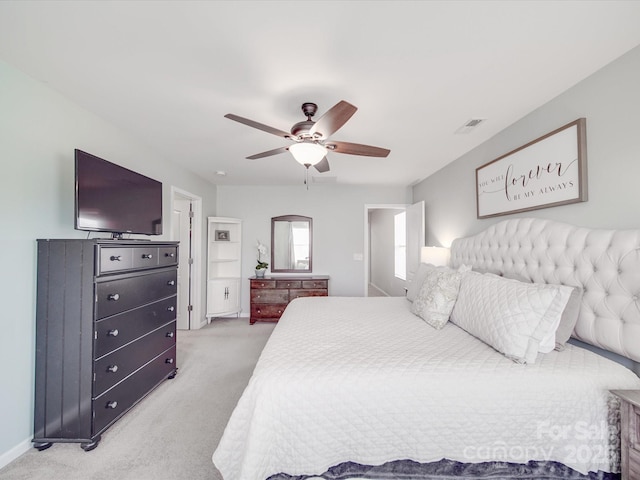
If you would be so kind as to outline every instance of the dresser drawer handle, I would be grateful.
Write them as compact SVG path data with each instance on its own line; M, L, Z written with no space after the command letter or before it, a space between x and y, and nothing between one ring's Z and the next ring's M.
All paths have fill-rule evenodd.
M266 285L263 283L261 283L261 286L263 287Z
M110 259L112 261L121 261L121 255L116 255L118 256L113 255L115 256L111 256Z
M117 337L119 333L118 329L112 329L114 330L110 330L107 332L107 336L116 337Z
M118 402L116 401L111 401L107 403L106 408L114 409L117 408L118 404Z
M165 257L169 257L171 258L175 257L175 253L165 253Z
M169 286L173 286L175 285L175 281L173 280L171 280L167 282L168 287Z
M120 297L118 293L114 293L116 294L109 294L107 297L108 300L113 301L118 301Z
M261 309L258 308L257 311L257 313L261 313Z
M117 365L114 365L107 367L107 371L112 373L116 373L118 371L118 367Z
M173 338L174 336L174 332L167 332L166 335L167 338Z
M278 310L278 313L281 314L284 312L282 310Z
M174 359L172 358L167 358L165 361L166 364L172 364L174 363Z
M142 258L145 259L152 259L153 257L153 255L151 254L142 254Z
M176 309L175 308L174 306L169 306L168 308L167 306L167 311L172 312Z

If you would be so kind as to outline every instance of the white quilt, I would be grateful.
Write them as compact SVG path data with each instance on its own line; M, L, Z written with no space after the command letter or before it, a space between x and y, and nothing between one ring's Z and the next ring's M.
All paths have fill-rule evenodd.
M617 404L608 389L640 389L640 379L624 367L570 344L565 351L542 354L534 365L518 365L451 323L437 331L410 312L410 303L404 298L365 298L319 297L297 299L290 303L264 349L250 381L232 415L212 459L226 480L261 480L278 473L316 475L347 460L373 466L403 458L425 463L446 458L463 462L506 461L522 463L532 460L558 461L583 473L595 470L619 472L618 453L608 448L619 435L615 423Z

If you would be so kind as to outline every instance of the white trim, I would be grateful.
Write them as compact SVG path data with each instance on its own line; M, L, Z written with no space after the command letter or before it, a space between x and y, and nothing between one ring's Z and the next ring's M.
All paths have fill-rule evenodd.
M203 221L202 212L202 198L192 194L175 186L171 186L170 207L172 213L174 209L174 199L177 197L185 198L191 200L194 213L192 227L192 256L195 260L192 266L191 276L192 284L192 288L191 292L193 309L192 314L192 329L198 329L207 324L206 318L202 314L202 303L201 299L202 281L202 263L205 261L202 252L202 225ZM173 223L170 228L171 236L173 231ZM173 222L173 216L171 216L171 222Z
M25 453L32 447L31 436L18 444L9 450L0 455L0 469L5 467Z

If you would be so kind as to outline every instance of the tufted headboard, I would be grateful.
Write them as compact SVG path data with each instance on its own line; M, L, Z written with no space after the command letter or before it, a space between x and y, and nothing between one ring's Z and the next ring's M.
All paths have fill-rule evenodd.
M584 291L579 318L573 336L581 341L618 354L640 363L640 230L612 230L583 228L543 219L527 218L516 218L497 223L477 235L454 240L451 247L451 265L455 268L465 263L480 271L522 276L536 283L551 283L582 287Z

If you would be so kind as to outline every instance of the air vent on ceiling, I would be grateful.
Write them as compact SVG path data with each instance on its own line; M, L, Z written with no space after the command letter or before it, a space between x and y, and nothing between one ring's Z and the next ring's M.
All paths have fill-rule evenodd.
M487 120L486 119L480 118L475 118L469 120L463 125L454 132L456 134L465 134L469 133L476 128L482 123Z

